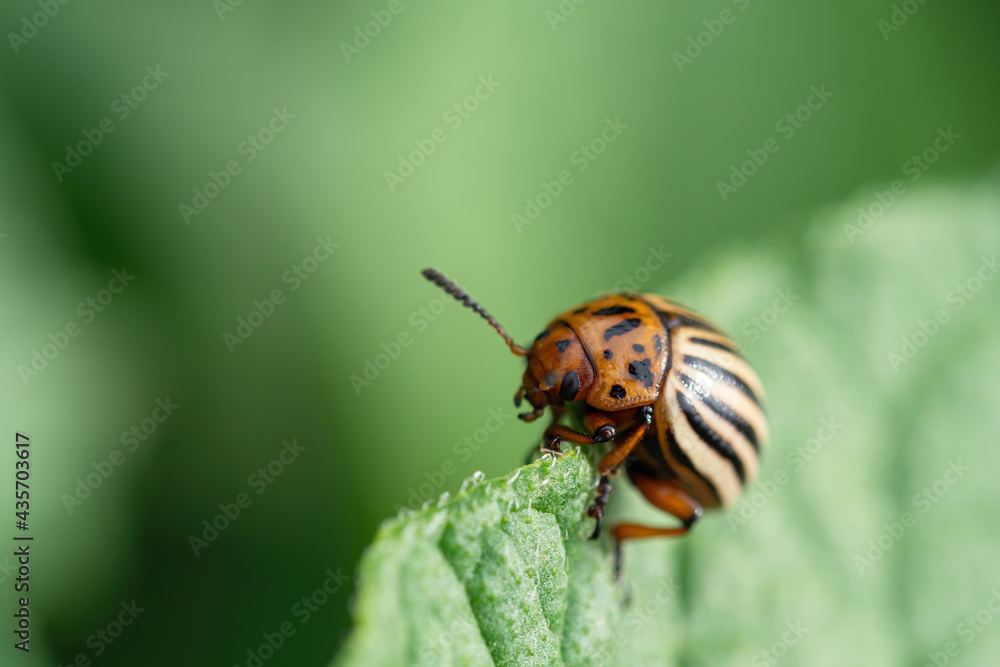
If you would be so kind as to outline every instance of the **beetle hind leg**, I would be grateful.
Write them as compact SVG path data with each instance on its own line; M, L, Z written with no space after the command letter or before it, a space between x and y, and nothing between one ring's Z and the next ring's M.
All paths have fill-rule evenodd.
M651 504L681 520L682 525L677 527L654 527L633 523L619 523L613 529L615 544L615 571L616 577L620 574L621 564L621 545L624 540L654 537L678 537L686 535L703 514L703 509L701 504L681 488L679 478L663 479L655 478L635 468L629 468L628 473L631 481Z

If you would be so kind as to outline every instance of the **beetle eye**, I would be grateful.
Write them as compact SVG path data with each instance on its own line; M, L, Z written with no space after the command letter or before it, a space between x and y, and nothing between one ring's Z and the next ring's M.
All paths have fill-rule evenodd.
M574 371L569 371L563 378L562 385L560 391L560 397L565 401L572 401L575 397L579 390L580 384L578 374Z

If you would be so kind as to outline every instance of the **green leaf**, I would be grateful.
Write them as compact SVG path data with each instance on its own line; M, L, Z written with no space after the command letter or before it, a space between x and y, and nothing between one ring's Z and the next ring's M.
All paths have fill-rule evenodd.
M602 544L584 541L591 527L584 523L584 511L592 498L592 467L582 455L567 454L554 461L546 457L513 473L509 478L479 483L450 501L396 518L382 527L360 566L362 585L354 609L357 628L347 644L337 665L594 665L592 657L607 652L615 623L618 597Z
M942 655L961 664L989 664L1000 652L1000 617L988 607L1000 605L1000 533L997 529L1000 411L998 407L1000 292L996 261L1000 242L1000 187L991 179L976 187L929 187L905 192L867 227L858 227L859 207L872 210L870 193L823 213L798 247L740 250L707 259L699 270L661 291L710 315L741 342L767 387L772 439L758 479L730 513L710 513L686 539L633 541L625 545L625 584L634 594L628 606L611 576L607 544L584 540L591 524L583 519L593 480L588 460L576 454L534 464L515 473L516 480L483 483L447 503L393 520L384 527L363 559L354 611L356 626L336 666L375 665L756 665L931 664ZM609 516L668 526L673 519L651 508L621 478L615 485Z

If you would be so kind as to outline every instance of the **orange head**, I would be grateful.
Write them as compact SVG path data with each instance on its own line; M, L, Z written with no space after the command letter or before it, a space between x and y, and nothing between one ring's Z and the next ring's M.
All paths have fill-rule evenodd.
M542 415L548 405L558 405L586 398L594 382L594 371L593 366L578 336L564 321L554 321L536 338L530 349L518 346L499 323L476 301L447 277L433 269L427 269L422 272L425 278L441 287L460 302L482 316L502 337L514 355L527 357L528 365L522 379L522 384L515 396L515 405L519 407L524 397L535 410L518 416L527 421L532 421Z

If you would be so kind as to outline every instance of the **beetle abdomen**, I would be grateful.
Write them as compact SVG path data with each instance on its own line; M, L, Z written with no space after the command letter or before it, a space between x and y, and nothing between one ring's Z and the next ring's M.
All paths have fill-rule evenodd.
M736 502L743 486L755 478L759 465L758 453L767 444L768 432L762 405L764 393L757 375L736 349L731 341L694 313L654 295L642 295L658 312L668 329L670 359L656 408L657 434L664 459L685 483L690 493L706 507L731 506Z

